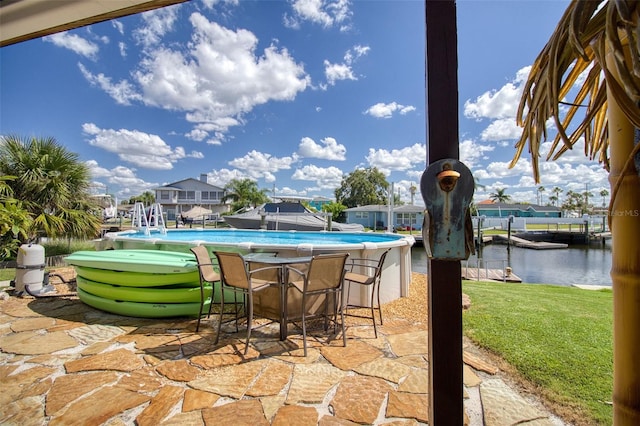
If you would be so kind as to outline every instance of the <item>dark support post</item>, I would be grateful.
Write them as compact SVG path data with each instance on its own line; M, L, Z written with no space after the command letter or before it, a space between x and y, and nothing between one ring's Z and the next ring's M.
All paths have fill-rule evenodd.
M460 261L440 260L430 260L428 269L429 291L429 363L430 387L429 424L438 426L447 425L460 425L464 424L463 392L461 280L461 270ZM454 0L426 0L426 50L427 164L446 158L459 159L458 121L457 44L456 7Z

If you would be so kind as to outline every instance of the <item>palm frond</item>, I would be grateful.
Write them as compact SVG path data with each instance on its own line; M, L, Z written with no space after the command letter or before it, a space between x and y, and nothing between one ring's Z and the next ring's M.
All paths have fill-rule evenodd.
M633 125L640 128L640 56L638 19L634 19L640 9L640 2L632 0L602 1L574 0L568 7L550 39L534 62L523 92L517 113L516 122L524 128L522 134L515 146L516 151L510 167L515 165L527 146L532 159L534 179L539 182L538 160L541 141L547 141L546 122L552 118L558 130L546 158L556 160L580 140L585 139L585 155L602 162L605 168L609 169L607 118L607 94L613 97ZM607 52L613 55L613 65L606 64ZM577 92L571 102L565 102L565 98L573 91ZM569 105L565 112L560 108L561 104ZM614 74L619 76L619 82L614 78ZM577 83L582 86L575 90Z

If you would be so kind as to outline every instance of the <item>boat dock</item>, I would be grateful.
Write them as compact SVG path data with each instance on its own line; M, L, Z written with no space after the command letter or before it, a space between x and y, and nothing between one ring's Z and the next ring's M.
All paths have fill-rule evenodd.
M498 281L514 283L521 283L522 279L512 272L510 268L500 269L495 269L479 267L475 267L471 265L464 265L463 263L461 271L461 278L465 280L478 281Z
M517 247L527 248L540 250L541 249L556 249L567 248L568 244L564 243L560 243L540 241L532 241L521 238L514 236L510 236L510 243ZM509 237L506 235L498 234L493 236L493 241L496 242L505 244L509 244Z

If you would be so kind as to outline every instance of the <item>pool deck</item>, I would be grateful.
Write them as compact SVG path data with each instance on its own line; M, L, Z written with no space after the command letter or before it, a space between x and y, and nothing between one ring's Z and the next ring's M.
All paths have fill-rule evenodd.
M96 310L84 304L73 295L48 298L18 297L12 295L7 282L1 282L0 291L0 424L39 425L97 424L120 425L204 425L223 424L246 425L340 425L365 424L424 425L428 423L428 337L426 324L414 324L403 318L386 318L376 340L372 327L347 323L348 346L343 348L341 337L327 343L325 334L309 338L309 356L303 357L301 334L292 328L287 341L279 341L277 325L266 325L253 331L249 353L243 357L245 331L236 332L233 326L224 327L219 345L214 345L214 319L205 319L199 333L195 332L195 319L152 320L119 316ZM464 362L465 409L469 425L509 424L564 425L528 395L524 395L508 385L506 377L473 346L465 342Z

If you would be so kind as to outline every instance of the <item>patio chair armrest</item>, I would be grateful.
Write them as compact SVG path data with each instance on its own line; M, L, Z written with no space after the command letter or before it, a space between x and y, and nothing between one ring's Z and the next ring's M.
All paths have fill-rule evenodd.
M286 268L288 274L292 271L296 274L300 276L302 279L306 279L306 273L292 266L287 265ZM289 281L291 281L291 279L289 276Z
M353 258L348 260L346 267L348 271L352 271L357 267L378 269L380 265L379 264L378 260L362 258Z
M255 269L251 270L248 272L250 276L254 274L259 272L263 272L269 270L277 270L277 272L280 272L281 270L281 266L276 266L268 266Z

